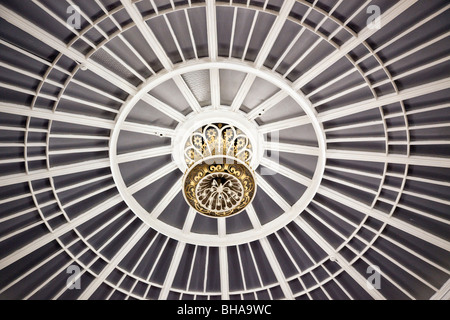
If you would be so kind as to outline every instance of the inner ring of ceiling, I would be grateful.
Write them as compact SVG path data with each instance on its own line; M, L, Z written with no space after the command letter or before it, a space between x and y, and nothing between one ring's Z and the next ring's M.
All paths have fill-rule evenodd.
M158 77L148 79L139 89L138 93L128 99L121 108L111 135L109 148L112 176L123 199L136 215L149 226L174 239L193 244L204 245L227 246L249 242L263 238L292 222L309 204L319 187L324 172L326 143L323 129L310 102L299 92L292 88L288 81L273 73L262 68L258 69L254 68L252 64L232 59L225 59L221 61L199 61L177 66L173 70ZM277 217L257 228L254 227L238 233L228 234L214 234L187 232L180 232L180 228L176 227L158 219L162 209L158 205L149 212L142 203L133 194L138 192L147 185L145 179L135 182L131 185L124 180L119 162L118 144L122 130L135 130L139 131L139 127L134 129L125 123L130 113L136 105L148 92L168 81L186 74L204 70L230 70L237 71L260 78L274 85L280 90L279 95L292 98L297 104L299 109L307 115L294 125L308 124L312 126L317 140L318 148L318 153L314 155L316 163L312 179L303 178L306 189L292 206L284 203L280 205L283 210ZM209 106L193 111L180 121L175 131L166 131L153 127L142 128L145 133L159 137L164 136L171 138L171 154L178 154L179 150L183 150L184 145L178 142L191 133L188 129L199 126L209 119L211 123L222 121L247 125L250 133L261 128L255 121L249 121L254 125L248 125L246 118L251 116L239 110L232 111L230 106ZM153 183L179 167L180 159L175 156L175 161L151 174L150 183ZM162 208L176 196L182 188L180 177L160 202ZM253 134L259 148L259 155L253 169L257 168L262 158L264 148L261 141L261 132L257 131ZM266 185L266 191L268 195L274 197L270 192L277 192ZM276 172L268 169L265 174L271 175ZM161 150L156 148L155 154L149 154L154 157ZM263 180L259 174L257 181L262 184Z

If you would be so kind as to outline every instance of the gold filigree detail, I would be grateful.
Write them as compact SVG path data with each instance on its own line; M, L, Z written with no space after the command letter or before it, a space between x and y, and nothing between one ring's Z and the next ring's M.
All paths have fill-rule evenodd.
M196 130L187 141L185 147L185 157L186 163L190 166L195 162L203 158L211 156L220 156L220 155L238 158L248 164L250 163L253 153L253 148L250 143L249 140L241 130L232 126L218 123L220 124L210 124ZM247 151L244 153L241 151Z

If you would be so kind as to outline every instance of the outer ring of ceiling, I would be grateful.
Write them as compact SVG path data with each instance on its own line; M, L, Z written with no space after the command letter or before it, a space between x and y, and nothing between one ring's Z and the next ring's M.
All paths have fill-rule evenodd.
M377 56L370 47L366 45L367 48L376 59L379 60ZM123 29L123 31L125 31L135 26L134 23L130 23L128 26ZM312 31L312 29L306 25L301 24L297 21L290 20L305 27ZM447 284L443 286L440 292L443 292L444 290L448 290L448 281ZM392 79L392 77L388 77L391 79L391 83L394 87L395 88L397 93L399 92L396 88L395 83ZM173 11L169 9L170 10L165 10L160 12L159 15L164 14L168 12L172 12ZM311 4L305 1L298 1L300 2L310 7L311 7ZM386 170L386 166L388 165L388 161L386 160L385 164L385 168L383 173L383 177L385 176ZM351 59L347 59L354 65L357 70L361 73L361 72L357 66L353 63ZM145 17L144 20L148 20L152 18L154 16L152 15ZM380 61L379 62L381 67L386 71L388 71L387 70ZM384 228L384 225L379 231L377 235L378 236L379 236ZM205 5L201 4L203 5L194 5L191 7L202 7ZM182 6L178 7L177 5L177 9L172 10L174 11L184 8ZM87 30L83 30L82 34L83 34L88 30L90 30L90 28L85 29ZM333 41L328 41L329 45L333 45ZM95 53L95 51L92 52L86 56L87 58L93 53ZM78 71L78 67L74 70L74 74ZM312 10L316 10L319 12L321 11L316 9L318 8L312 8ZM370 248L372 246L368 245L366 248L366 250ZM235 6L241 7L243 8L246 6L240 6L235 4ZM251 5L247 8L254 9ZM80 38L78 37L77 37L73 40L75 41ZM109 41L105 41L102 45L106 44ZM111 36L111 38L114 38L117 34ZM315 264L315 266L320 265L320 261L319 263ZM266 13L272 13L266 10L265 10ZM102 19L108 16L106 14L105 16L100 19ZM329 18L334 18L330 14ZM306 292L310 291L311 289L310 287ZM316 34L317 34L322 37L317 31ZM354 34L352 35L355 37L358 35ZM346 30L349 31L348 28L345 27ZM375 241L375 237L371 244ZM365 250L360 254L362 255L365 251ZM123 9L120 7L117 10ZM258 8L256 8L256 10L261 10ZM349 240L353 237L349 237L349 239L347 240ZM89 268L86 270L90 272ZM408 132L409 134L409 130L405 130ZM69 252L71 251L67 250L65 251ZM408 143L408 149L409 147L409 142ZM120 287L118 290L121 291ZM56 60L60 59L58 57ZM327 39L323 37L325 40ZM335 45L334 46L338 49ZM69 79L68 84L70 81ZM225 6L225 4L222 5ZM385 122L384 119L383 122ZM100 21L102 20L97 20ZM364 44L365 46L365 41ZM342 268L341 271L343 270ZM408 139L409 140L409 136Z
M316 112L309 101L300 92L293 89L289 82L276 74L267 70L254 68L252 64L232 59L225 59L212 62L204 59L176 66L172 71L150 78L140 86L137 94L129 97L122 107L116 120L116 124L111 133L109 151L112 175L120 194L125 202L140 219L152 228L163 234L176 240L197 245L214 246L226 246L242 244L263 238L282 228L295 219L308 205L318 190L324 173L326 158L326 149L325 134L321 123L316 116ZM121 175L117 157L117 146L122 124L124 123L129 113L140 99L152 89L175 76L204 69L226 69L255 75L275 85L289 95L301 107L308 117L317 137L319 153L317 163L312 182L298 201L288 210L273 220L267 223L257 230L251 229L237 234L221 235L214 235L190 233L184 233L179 229L169 225L155 217L142 207L129 191ZM208 107L203 110L208 111Z

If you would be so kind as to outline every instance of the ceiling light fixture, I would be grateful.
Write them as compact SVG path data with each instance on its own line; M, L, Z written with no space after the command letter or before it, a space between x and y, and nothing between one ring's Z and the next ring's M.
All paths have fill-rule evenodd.
M203 126L192 133L185 143L184 156L188 168L185 173L183 180L183 194L188 204L198 212L211 217L227 217L243 211L252 201L256 193L256 184L253 170L250 166L250 162L253 156L253 146L244 132L235 126L222 123L216 123Z

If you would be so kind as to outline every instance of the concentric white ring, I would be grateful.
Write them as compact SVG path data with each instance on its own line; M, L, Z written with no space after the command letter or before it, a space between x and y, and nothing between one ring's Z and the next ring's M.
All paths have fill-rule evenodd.
M111 134L110 145L110 156L112 175L119 191L125 202L140 219L159 232L176 240L197 245L220 246L236 245L264 238L283 227L295 219L308 205L316 193L323 176L326 158L325 153L326 149L325 136L322 126L316 116L316 112L309 101L299 92L293 89L290 83L278 75L263 68L255 69L252 64L232 59L224 59L217 61L200 60L176 66L173 71L167 72L148 80L142 84L137 94L129 98L122 107L116 121L116 125ZM307 116L314 130L318 143L319 154L317 158L317 164L311 183L298 201L281 215L257 229L251 229L238 233L222 235L200 234L191 232L187 233L154 217L142 207L129 191L121 175L117 159L117 145L121 128L128 115L136 104L144 95L157 86L174 77L190 72L211 69L224 69L243 72L247 74L251 74L271 83L283 91L297 103ZM187 117L186 124L182 123L178 126L179 132L174 135L180 139L185 133L181 128L185 129L197 126L203 122L208 123L216 122L219 118L214 115L221 115L227 107L222 107L218 110L211 110L211 108L202 108L197 114L193 113ZM243 114L239 111L234 113L228 109L227 118L221 120L239 126L246 122L243 118ZM256 134L255 127L248 126L248 120L245 126L254 138L258 140L257 144L261 145L260 133ZM178 157L179 151L172 150L177 166L184 168ZM181 148L178 140L171 145L173 149ZM255 159L261 159L263 154L259 154ZM259 148L259 152L263 153L263 148Z

